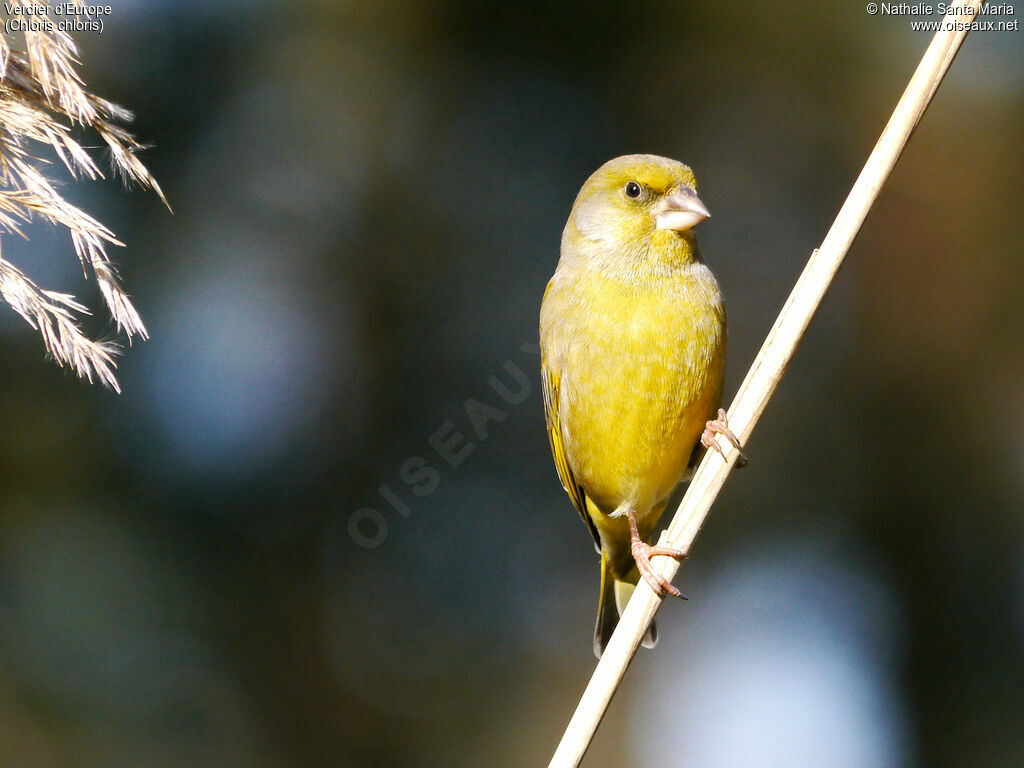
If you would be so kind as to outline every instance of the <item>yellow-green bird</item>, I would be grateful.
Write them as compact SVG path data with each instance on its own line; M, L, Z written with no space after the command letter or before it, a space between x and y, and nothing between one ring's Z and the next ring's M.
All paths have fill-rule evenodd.
M711 215L697 195L695 176L687 165L655 155L628 155L608 161L585 182L576 199L563 232L560 260L544 294L540 318L543 389L548 433L559 479L591 532L601 556L601 590L593 647L599 658L641 574L660 595L680 593L650 566L651 555L684 556L680 551L646 543L674 488L688 476L701 444L717 448L715 433L736 441L719 410L723 388L726 346L726 312L718 283L699 253L693 227ZM650 648L657 639L653 623L643 643Z

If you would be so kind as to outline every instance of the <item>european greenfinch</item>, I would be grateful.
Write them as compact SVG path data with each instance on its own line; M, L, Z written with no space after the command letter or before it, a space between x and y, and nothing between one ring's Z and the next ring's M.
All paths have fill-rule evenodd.
M628 155L606 162L582 185L562 234L560 260L544 294L540 317L543 389L548 434L558 476L593 537L601 558L601 586L594 640L595 655L601 655L641 574L661 596L680 592L651 567L651 556L684 557L684 552L647 543L673 489L691 474L702 447L717 447L716 433L735 441L721 412L726 348L726 311L717 281L701 257L693 227L711 215L697 195L692 169L674 160L651 155ZM652 622L643 645L654 646L658 632Z

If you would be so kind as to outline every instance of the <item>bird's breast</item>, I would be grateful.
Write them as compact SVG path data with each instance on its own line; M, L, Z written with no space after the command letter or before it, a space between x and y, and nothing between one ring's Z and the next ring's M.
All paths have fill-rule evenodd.
M558 368L561 379L559 411L568 459L583 488L607 514L626 502L635 505L641 513L667 495L683 476L692 451L707 421L720 404L726 339L724 307L717 283L707 266L697 262L676 273L651 280L628 283L594 273L556 277L542 311L542 342L546 359Z

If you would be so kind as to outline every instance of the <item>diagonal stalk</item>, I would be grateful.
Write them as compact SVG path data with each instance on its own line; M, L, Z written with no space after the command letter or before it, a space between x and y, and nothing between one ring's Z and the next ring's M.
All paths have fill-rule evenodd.
M879 193L967 35L983 0L967 0L951 9L930 44L886 126L820 247L815 250L748 372L729 411L729 424L742 443L746 443L798 346ZM645 581L641 580L596 668L552 758L548 768L578 767L649 625L662 602ZM738 451L723 440L724 457L708 450L672 520L658 543L688 551L737 458ZM657 569L671 581L680 565L670 558L657 558Z

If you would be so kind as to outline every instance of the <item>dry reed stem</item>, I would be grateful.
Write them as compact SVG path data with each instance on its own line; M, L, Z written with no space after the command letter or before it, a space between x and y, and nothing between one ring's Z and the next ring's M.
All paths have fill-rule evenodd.
M159 185L135 154L144 147L120 125L133 117L128 111L88 92L78 72L78 53L71 36L55 27L49 30L24 32L25 51L13 50L7 36L0 36L0 234L23 234L21 227L35 217L69 230L74 250L86 276L93 275L116 326L131 341L133 337L148 338L146 328L123 288L105 248L123 245L106 226L65 200L39 168L46 162L38 156L38 144L51 147L72 178L102 179L103 173L76 136L86 130L95 131L109 152L112 171L124 180L152 190L167 204ZM107 341L94 341L85 336L76 317L89 311L69 295L43 290L14 265L3 259L0 251L0 296L41 333L46 351L59 363L92 382L94 378L119 392L115 375L117 346ZM26 8L46 4L45 0L15 0L10 4Z
M729 411L729 424L742 443L746 443L816 312L878 194L959 49L983 0L966 0L944 18L944 22L967 24L966 28L945 27L935 35L889 121L820 247L815 250L753 363ZM550 762L549 768L578 766L661 601L645 581L641 580L596 668ZM688 552L711 506L738 457L738 451L724 440L725 457L708 450L675 514L658 543ZM658 570L671 581L680 563L662 556L654 561ZM955 12L967 7L966 13Z

